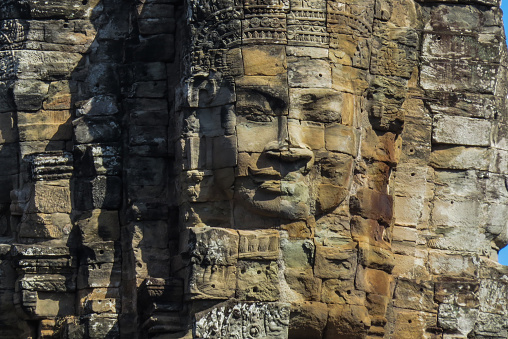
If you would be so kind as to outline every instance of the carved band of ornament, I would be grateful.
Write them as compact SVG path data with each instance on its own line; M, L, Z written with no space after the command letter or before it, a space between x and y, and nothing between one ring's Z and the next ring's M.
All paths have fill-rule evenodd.
M266 29L267 30L246 30L244 33L244 43L257 42L261 42L265 41L272 43L286 43L287 39L286 32ZM258 41L262 39L263 41Z
M197 37L193 43L194 47L198 49L205 50L221 48L228 48L241 43L241 25L239 20L227 23L215 25L211 27L201 26L199 29L199 33L196 34Z
M205 21L213 21L217 22L243 18L243 12L241 7L229 7L227 8L226 8L211 12L207 15L205 17ZM198 21L195 14L194 17L195 21Z
M329 35L326 29L326 27L321 26L317 26L306 24L302 24L298 25L294 25L288 26L288 35L292 34L290 32L302 33L309 34L315 34L319 35L328 36Z
M260 7L245 7L244 10L246 15L249 14L262 15L266 14L283 16L288 12L287 9L272 8Z
M297 20L305 20L326 21L326 10L320 10L296 9L292 9L288 16L288 20L294 19Z
M292 44L307 45L328 45L329 41L329 37L327 35L307 34L299 32L291 35L288 34L288 43Z
M274 17L253 17L248 20L244 21L247 25L247 27L255 28L259 28L261 30L273 30L282 29L282 30L285 28L286 24L285 20L281 20L280 18Z
M31 156L30 163L30 169L31 179L35 181L55 180L62 179L67 179L72 176L73 168L73 156L69 153L64 152L62 153L42 153Z
M289 7L289 1L287 0L245 0L244 2L244 6L247 7L258 7L277 8L284 8L288 9Z
M372 29L370 25L357 19L341 13L329 13L329 18L327 24L328 31L331 33L359 33L367 36L371 34Z

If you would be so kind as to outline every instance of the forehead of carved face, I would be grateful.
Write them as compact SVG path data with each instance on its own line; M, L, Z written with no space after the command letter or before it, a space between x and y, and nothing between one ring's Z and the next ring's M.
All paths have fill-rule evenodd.
M193 78L189 85L190 106L196 106L185 113L183 129L183 145L189 148L185 154L189 171L185 171L183 188L187 193L187 201L196 202L228 200L236 227L259 228L271 223L261 219L305 220L311 216L332 210L343 201L348 191L358 146L358 132L354 127L355 96L331 88L331 67L327 49L273 45L250 45L228 52L228 64L237 65L238 70L235 75L227 76L217 73Z

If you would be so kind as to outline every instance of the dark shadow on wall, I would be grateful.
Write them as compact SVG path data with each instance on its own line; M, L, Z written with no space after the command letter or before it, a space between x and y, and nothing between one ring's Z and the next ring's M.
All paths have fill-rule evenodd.
M81 319L65 324L61 329L66 337L76 332L91 338L108 338L119 337L119 327L114 313L120 313L121 259L119 212L122 203L121 156L122 135L120 126L122 117L120 75L130 7L123 1L107 0L93 4L83 1L79 7L73 7L74 1L34 3L11 0L2 2L0 6L1 53L0 72L0 214L0 265L2 265L0 289L0 338L36 337L44 328L42 320L56 316L82 315ZM68 268L47 273L65 275L67 290L53 293L54 302L62 304L67 300L76 300L76 304L66 308L60 307L57 313L48 315L46 311L21 301L21 312L12 310L12 300L20 299L14 293L15 278L22 281L28 273L18 266L18 260L24 256L13 249L15 244L31 244L36 247L46 247L49 254L47 261L66 259L72 264ZM30 204L38 193L52 204L62 190L70 193L70 206L63 206L61 210L53 206L30 208ZM108 301L112 309L100 309L101 299ZM53 252L66 246L70 251L66 254L58 255ZM57 216L66 220L58 224L54 221ZM40 293L34 289L17 293ZM22 29L22 34L13 31L13 27ZM92 5L89 21L85 18ZM18 268L20 272L17 276L13 268ZM94 41L89 41L95 30Z
M72 316L57 329L62 337L81 335L91 338L135 338L143 321L151 317L148 311L138 320L137 299L139 280L150 277L171 294L165 296L181 306L181 282L169 278L169 258L178 248L177 213L172 212L167 177L172 151L168 139L169 113L172 99L168 92L168 64L174 64L175 3L166 1L104 0L83 1L77 7L74 0L39 2L34 1L6 0L0 4L0 71L0 338L36 337L38 332L52 327L43 323L46 318ZM72 267L41 274L61 274L66 277L67 290L53 293L52 297L62 305L71 299L73 304L50 316L38 314L37 305L22 305L16 313L12 307L12 300L20 297L14 293L15 279L21 281L29 274L19 267L19 259L38 260L37 256L26 257L14 250L18 243L48 249L47 260L68 260ZM70 194L70 210L49 207L41 210L26 208L43 185L48 203L58 195L55 187ZM23 32L16 40L8 37L13 31L11 21L16 23ZM69 249L67 253L52 255L55 247ZM54 216L68 220L55 225ZM179 323L177 315L169 321Z

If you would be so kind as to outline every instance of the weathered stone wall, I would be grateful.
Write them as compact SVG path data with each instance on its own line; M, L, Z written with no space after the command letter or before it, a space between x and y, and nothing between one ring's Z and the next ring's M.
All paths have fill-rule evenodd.
M0 9L0 338L457 338L508 338L508 270L496 263L497 251L508 243L507 55L498 1L431 1L178 0L3 0Z

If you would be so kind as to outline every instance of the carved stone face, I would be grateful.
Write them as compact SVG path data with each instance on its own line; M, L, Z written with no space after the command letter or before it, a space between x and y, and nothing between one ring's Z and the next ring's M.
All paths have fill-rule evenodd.
M283 81L288 73L284 73L277 77L270 77L271 82L263 83L256 76L240 78L237 87L236 120L236 133L238 144L238 169L234 184L235 210L245 208L252 213L290 220L304 220L316 213L334 208L344 199L350 179L353 160L351 155L333 152L326 149L326 143L331 148L333 141L337 144L352 142L353 128L341 124L342 96L332 89L318 88L295 88L288 91Z
M331 88L331 63L327 56L326 49L322 49L320 58L312 59L316 52L312 47L290 47L274 45L250 45L230 51L228 63L239 65L241 72L233 76L209 73L206 77L196 76L190 81L187 94L189 105L197 107L188 112L184 120L183 135L186 139L184 148L193 143L195 151L189 150L183 155L193 172L183 177L182 188L189 193L191 202L230 200L229 208L235 228L265 228L275 224L266 223L266 218L290 221L301 220L333 210L344 200L349 190L354 162L358 149L358 131L353 126L355 105L354 96ZM288 51L308 59L305 63L301 62L302 57L288 55ZM196 216L206 225L206 216ZM215 192L219 187L223 193Z

